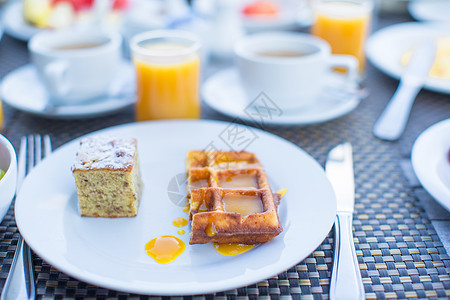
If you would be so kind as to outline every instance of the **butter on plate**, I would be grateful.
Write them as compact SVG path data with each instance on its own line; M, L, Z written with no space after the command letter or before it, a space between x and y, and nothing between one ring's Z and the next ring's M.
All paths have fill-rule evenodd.
M450 36L442 37L437 39L436 44L437 42L436 49L436 55L435 60L429 72L429 76L441 79L450 80ZM405 53L401 58L401 63L404 67L408 63L411 58L412 54L414 50L412 49Z

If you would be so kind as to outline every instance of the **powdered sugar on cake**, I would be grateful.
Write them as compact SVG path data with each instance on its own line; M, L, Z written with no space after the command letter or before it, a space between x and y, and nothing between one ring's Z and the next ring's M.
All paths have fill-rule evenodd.
M77 153L72 170L78 169L78 170L101 169L126 169L132 166L136 149L136 140L132 138L127 139L125 138L120 138L109 136L94 136L81 139L80 142L80 147Z

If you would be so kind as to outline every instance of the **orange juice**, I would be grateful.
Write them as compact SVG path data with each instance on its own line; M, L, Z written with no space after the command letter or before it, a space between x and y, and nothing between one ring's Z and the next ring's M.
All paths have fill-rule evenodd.
M368 34L370 26L371 18L372 5L370 1L318 1L314 8L315 22L311 29L311 33L325 40L330 44L333 54L342 54L353 55L358 59L360 72L364 69L365 65L364 44Z
M137 87L136 120L139 121L159 119L186 118L199 118L201 111L199 94L200 60L197 51L184 42L177 42L174 38L164 41L159 38L154 41L148 39L132 45L133 55L133 60L135 65L137 77Z

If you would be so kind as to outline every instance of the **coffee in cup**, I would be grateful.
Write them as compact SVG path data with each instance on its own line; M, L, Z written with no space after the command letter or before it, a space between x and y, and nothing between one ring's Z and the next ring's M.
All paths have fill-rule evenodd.
M119 33L101 30L75 30L71 29L53 32L43 32L33 36L29 44L32 61L37 70L39 77L49 93L51 100L54 104L77 104L106 94L118 70L121 60L121 47L122 39Z
M236 62L241 81L249 102L257 98L262 92L268 97L283 111L296 110L309 105L313 102L319 100L319 94L326 83L326 75L335 67L341 67L347 69L346 77L349 82L353 82L357 76L358 61L353 57L346 55L332 55L329 44L321 39L311 35L302 33L284 32L265 32L244 37L237 41L234 48Z

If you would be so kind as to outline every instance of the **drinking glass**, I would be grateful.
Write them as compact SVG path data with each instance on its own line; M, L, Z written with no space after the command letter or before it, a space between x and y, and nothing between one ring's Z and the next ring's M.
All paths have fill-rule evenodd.
M359 69L360 75L364 71L366 63L364 45L370 29L373 9L373 0L314 0L312 4L315 20L311 28L311 33L325 40L330 44L333 54L342 54L353 55L358 59L359 65Z
M156 30L139 34L131 39L130 45L137 76L137 98L135 115L137 121L160 119L189 118L199 118L201 111L199 93L200 71L200 60L199 56L200 40L194 33L178 30Z

